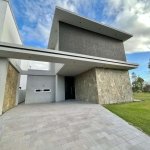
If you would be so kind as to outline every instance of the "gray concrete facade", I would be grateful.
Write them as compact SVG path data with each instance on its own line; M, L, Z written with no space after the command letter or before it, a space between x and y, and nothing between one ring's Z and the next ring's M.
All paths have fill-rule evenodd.
M81 28L77 27L61 22L59 22L59 50L62 51L70 52L74 53L83 54L87 55L100 57L105 58L113 59L117 60L126 61L126 58L123 43L122 41L100 34L89 31Z
M55 76L28 76L27 83L27 87L26 91L25 102L26 104L33 103L39 103L50 102L54 102L55 100ZM42 92L44 91L39 92L35 92L35 90L43 90L45 89L49 89L52 91L50 92Z

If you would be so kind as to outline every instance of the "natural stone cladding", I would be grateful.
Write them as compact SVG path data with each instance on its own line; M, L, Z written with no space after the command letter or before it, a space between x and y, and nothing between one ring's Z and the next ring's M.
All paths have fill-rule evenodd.
M101 104L110 104L115 103L126 102L133 101L133 95L131 87L131 85L129 77L128 71L121 70L105 69L96 68L96 72L97 86L99 102Z
M75 78L75 93L76 97L74 97L78 100L89 101L96 103L98 103L98 94L96 80L96 75L95 68L90 70L89 70L79 75Z
M130 82L128 71L121 70L107 69L99 68L96 68L89 70L79 75L75 78L75 86L76 98L77 100L90 101L95 103L106 104L119 103L124 102L128 102L133 101L133 95Z
M9 63L8 68L7 77L6 81L5 90L4 98L3 107L3 113L7 111L15 106L16 98L17 83L18 81L18 73Z

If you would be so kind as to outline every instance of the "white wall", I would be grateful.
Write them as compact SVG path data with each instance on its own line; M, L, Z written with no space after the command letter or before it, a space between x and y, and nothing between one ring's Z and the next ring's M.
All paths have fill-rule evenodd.
M35 103L39 103L54 102L55 100L55 76L28 76L27 85L25 100L25 104ZM37 92L36 94L35 89L41 89L39 90L47 89L51 89L51 92Z
M20 83L19 88L20 86L22 90L25 90L27 85L27 75L21 75L20 78Z
M20 103L24 101L25 101L25 92L27 91L23 90L19 90L19 98L18 103Z
M3 28L5 17L7 6L7 2L0 0L0 42L1 40L1 39Z
M59 50L59 42L57 41L55 48L55 50Z
M20 86L22 90L26 89L27 83L27 75L21 75L20 80ZM27 60L21 60L21 66L20 66L22 70L28 70L29 68L29 63L31 63Z
M24 71L22 72L23 74L32 75L42 75L40 76L44 75L42 76L49 75L47 76L51 75L49 76L54 75L55 75L55 72L51 71L39 70L35 70L29 69L28 71Z
M55 72L55 63L51 63L50 61L49 66L49 71L53 72L54 74Z
M55 63L55 73L57 74L62 67L63 69L64 64L59 63Z
M12 12L8 2L4 1L2 1L0 0L0 33L1 31L0 41L5 42L11 43L18 44L22 45L22 43L17 26L15 20L15 19ZM20 67L26 69L26 71L29 67L29 61L23 60L23 61L16 59L18 60L15 60ZM21 86L20 84L20 86L24 89L26 88L27 76L22 76L20 79Z
M5 42L11 43L18 44L22 45L22 43L19 33L15 20L15 19L12 12L8 2L6 1L4 1L0 0L0 41ZM15 60L20 67L21 60Z
M21 60L21 65L20 66L22 70L28 70L29 68L29 64L31 63L27 60Z
M22 45L22 41L18 30L17 25L14 18L13 13L10 7L10 4L6 1L0 0L0 41L9 43L18 44ZM18 80L17 92L16 101L16 105L18 105L18 101L20 101L19 92L19 87L22 87L22 89L26 89L27 76L25 75L24 75L20 77L20 80ZM14 60L17 64L17 68L22 68L28 70L29 66L29 61L27 60L11 59L8 60L15 65ZM3 70L4 72L0 74L0 85L1 86L3 85L5 80L3 81L4 78L7 78L3 76L5 75L7 76L7 70L6 65L2 62L0 65L1 69L0 67L1 72ZM3 92L5 91L0 86L0 113L1 113L1 105L3 95L2 90ZM8 62L7 58L5 61L8 63ZM6 73L4 70L5 67Z
M15 19L13 15L13 13L10 7L8 2L4 1L2 1L0 0L0 12L3 11L4 20L3 21L3 28L2 28L1 27L1 22L0 25L0 30L2 29L2 32L1 38L0 41L5 42L11 43L18 44L22 45L22 41L18 30L17 25L15 21ZM27 60L21 60L15 59L15 60L20 67L21 69L28 70L29 66L29 61ZM20 87L22 87L22 89L26 89L27 76L23 75L23 77L21 74L20 81ZM0 18L1 16L3 14L0 14ZM2 19L1 17L0 21L0 23Z
M20 37L19 34L16 23L15 22L14 18L9 5L8 2L5 2L7 5L5 17L3 28L1 39L1 41L10 43L21 44L22 46L22 42Z
M56 75L56 87L55 100L57 102L66 100L65 99L65 80L64 76Z
M15 61L18 65L21 69L20 65L21 67L21 60L19 59L12 59L15 60Z

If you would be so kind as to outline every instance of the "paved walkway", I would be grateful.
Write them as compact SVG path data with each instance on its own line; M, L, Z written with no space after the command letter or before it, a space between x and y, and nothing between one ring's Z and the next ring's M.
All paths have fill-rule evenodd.
M0 150L64 150L106 150L106 149L113 150L125 150L129 149L134 150L141 150L150 149L150 137L144 134L143 133L127 123L123 120L110 112L98 104L94 104L76 101L65 101L65 102L46 104L36 104L26 105L22 104L10 110L0 117Z

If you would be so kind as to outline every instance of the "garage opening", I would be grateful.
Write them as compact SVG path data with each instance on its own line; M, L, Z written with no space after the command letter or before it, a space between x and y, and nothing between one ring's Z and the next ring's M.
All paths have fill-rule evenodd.
M65 99L67 100L71 99L75 99L75 78L74 77L70 77L66 76L65 79Z

